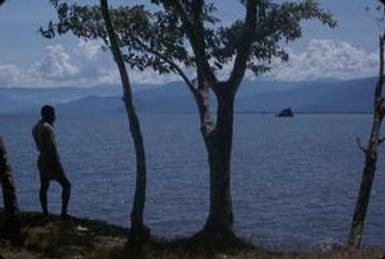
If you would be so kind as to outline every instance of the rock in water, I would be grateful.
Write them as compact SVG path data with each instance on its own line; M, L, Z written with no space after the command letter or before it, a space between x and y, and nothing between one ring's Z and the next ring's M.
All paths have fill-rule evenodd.
M284 109L279 112L276 116L279 117L293 117L294 115L294 114L291 108L290 107L285 109Z

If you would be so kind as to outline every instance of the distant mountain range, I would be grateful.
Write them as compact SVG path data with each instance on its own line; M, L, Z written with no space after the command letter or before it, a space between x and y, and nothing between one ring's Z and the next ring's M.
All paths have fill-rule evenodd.
M307 113L367 113L372 112L374 87L376 78L365 78L349 81L329 80L302 82L283 82L259 80L255 81L244 81L237 96L236 112L277 112L283 108L290 107L296 112ZM37 112L42 104L49 103L55 105L60 113L72 114L78 113L124 112L123 102L120 100L121 90L117 85L107 87L81 88L76 87L44 89L0 88L0 113L22 113ZM186 86L181 82L174 82L161 86L137 85L134 89L135 104L140 112L147 112L178 113L189 112L196 112L196 106L192 97Z

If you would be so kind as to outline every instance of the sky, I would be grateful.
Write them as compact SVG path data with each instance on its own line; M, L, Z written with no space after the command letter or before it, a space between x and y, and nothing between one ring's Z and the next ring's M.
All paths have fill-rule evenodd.
M49 40L44 38L38 34L38 28L45 25L51 20L55 20L55 13L48 0L34 0L32 5L30 0L8 0L0 9L0 87L50 87L73 86L86 87L119 84L119 75L110 53L101 51L99 42L84 42L71 35L67 35ZM375 19L377 14L372 7L374 0L320 0L321 6L331 11L338 22L338 27L333 29L323 26L316 22L304 22L303 38L284 47L290 54L290 59L288 63L273 61L271 72L262 77L269 80L292 81L303 81L331 78L346 80L377 75L378 65L378 39L382 26ZM229 24L235 19L243 16L244 9L237 0L214 0L218 8L218 15L224 24ZM180 79L174 75L168 75L160 76L154 72L149 70L143 72L129 71L133 83L160 84ZM148 1L111 0L112 5L122 5L140 3L150 7ZM71 1L80 4L98 4L97 0ZM252 74L248 73L247 78L254 80Z

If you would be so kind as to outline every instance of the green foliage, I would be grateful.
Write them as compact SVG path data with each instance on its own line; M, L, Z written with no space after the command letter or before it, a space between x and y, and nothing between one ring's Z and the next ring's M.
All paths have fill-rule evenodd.
M168 73L177 72L176 67L196 67L195 58L187 37L189 28L187 28L175 6L175 1L167 0L153 0L152 2L163 6L163 10L153 13L147 11L143 5L131 7L126 7L109 8L120 46L124 51L124 59L132 67L142 70L151 68L160 73ZM289 58L282 44L299 39L302 35L301 21L315 19L331 27L336 26L336 22L328 11L321 8L317 1L311 0L278 3L271 0L259 0L257 4L257 18L255 30L253 34L251 52L247 64L247 68L258 74L268 71L273 58L279 58L285 61ZM213 70L223 70L225 65L232 62L240 49L244 48L246 27L244 20L238 20L228 27L220 26L220 20L214 16L216 9L214 4L203 1L182 1L185 5L185 11L188 16L196 19L196 4L203 7L199 17L202 22L206 57ZM66 33L71 32L78 37L86 39L100 39L104 41L105 47L109 47L107 35L99 6L90 6L68 5L65 1L53 0L51 2L57 11L58 21L50 22L47 27L39 29L43 36L49 38ZM200 25L194 24L194 30Z
M372 3L374 1L370 0L366 0L369 2L367 8L366 6L366 11L371 11L371 9L375 9L374 10L377 14L376 19L378 23L383 24L385 20L384 16L385 14L385 0L378 0L376 5Z
M151 13L145 10L143 5L139 5L131 8L127 6L109 9L111 16L119 42L120 47L124 50L124 59L131 67L135 67L141 70L151 67L160 73L167 73L171 72L175 69L163 60L160 56L168 57L172 60L183 63L186 67L193 66L192 58L184 47L185 39L175 16L169 12L161 12ZM51 1L56 9L58 17L58 21L54 22L51 21L46 28L40 28L41 33L45 38L50 38L70 32L79 38L88 39L101 39L105 43L105 47L109 48L109 42L102 15L99 6L89 6L69 5L65 2Z
M252 42L252 49L248 64L248 68L254 71L256 74L263 73L269 70L269 65L273 58L280 58L284 61L288 60L288 54L280 44L296 40L302 36L301 20L316 19L331 27L336 27L336 22L329 11L322 9L317 0L305 0L301 2L284 2L279 4L275 1L269 0L261 0L256 3L257 17L255 32ZM214 29L207 26L204 33L208 59L217 69L221 70L224 64L231 62L239 50L244 49L245 36L242 32L247 29L244 20L238 20L228 27L221 27ZM163 4L166 10L171 10L176 13L178 12L174 1L166 0L152 0L157 4ZM190 17L193 16L193 6L196 1L183 1L187 7L186 12ZM204 16L210 16L215 9L209 9L205 8ZM245 5L247 1L240 1Z

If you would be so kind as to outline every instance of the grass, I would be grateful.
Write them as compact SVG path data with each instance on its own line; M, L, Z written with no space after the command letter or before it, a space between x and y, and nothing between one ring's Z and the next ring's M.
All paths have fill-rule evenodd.
M327 253L283 253L257 248L246 242L237 241L219 248L212 248L212 238L201 237L193 239L185 239L167 240L154 238L141 248L140 252L126 246L127 229L98 221L73 218L69 220L62 220L57 216L44 217L39 213L22 213L21 217L22 227L22 243L15 245L4 239L0 239L0 256L8 259L63 258L118 259L122 258L187 259L209 258L218 259L263 259L268 258L277 259L380 259L385 258L385 251L343 249Z

